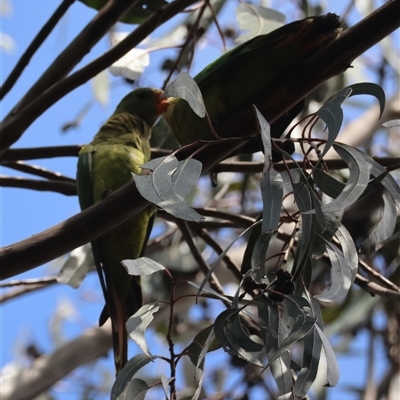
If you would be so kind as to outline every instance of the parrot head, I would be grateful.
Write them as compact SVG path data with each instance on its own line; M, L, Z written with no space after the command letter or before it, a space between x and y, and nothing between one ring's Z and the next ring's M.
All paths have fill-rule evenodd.
M114 114L123 113L130 113L135 115L146 122L150 126L152 126L160 115L166 110L167 106L162 100L163 91L158 89L150 88L141 88L134 90L124 97L118 105Z

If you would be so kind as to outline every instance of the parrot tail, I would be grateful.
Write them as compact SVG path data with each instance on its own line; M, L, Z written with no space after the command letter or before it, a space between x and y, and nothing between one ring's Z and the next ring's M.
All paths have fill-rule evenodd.
M111 320L112 328L112 338L114 358L115 366L117 375L125 365L127 362L128 344L128 340L126 326L126 322L128 317L124 304L120 300L114 288L110 288L107 293L109 297L107 303L108 312Z

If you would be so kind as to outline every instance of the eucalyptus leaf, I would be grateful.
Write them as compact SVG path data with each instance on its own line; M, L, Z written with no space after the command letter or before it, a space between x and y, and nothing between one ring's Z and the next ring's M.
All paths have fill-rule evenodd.
M126 327L127 331L130 336L149 359L153 360L153 357L149 351L145 337L145 331L151 322L154 318L154 314L159 310L159 305L156 301L155 303L147 304L141 307L134 315L130 317L126 323Z
M385 176L381 183L388 192L392 198L392 199L396 205L397 209L400 210L400 187L396 181L391 174L387 174L387 170L382 166L366 154L360 151L358 151L364 159L369 165L370 173L376 178L381 175L385 174Z
M380 221L370 234L366 240L360 245L361 249L365 252L369 252L371 248L374 248L377 244L382 242L386 239L390 237L393 233L396 226L397 216L396 206L395 205L388 193L384 193L383 196L384 203L383 212Z
M119 373L112 387L111 392L111 400L122 400L117 397L122 393L129 382L137 372L151 361L146 355L142 354L138 354L128 361L124 367Z
M268 234L277 231L279 223L280 216L283 200L283 180L280 174L272 168L267 170L261 182L261 190L263 202L263 212L262 233Z
M138 190L145 199L157 205L172 215L178 218L189 221L202 221L204 218L180 199L175 193L172 181L172 175L178 168L180 164L173 155L153 160L143 165L142 168L152 170L152 173L145 175L140 175L132 174ZM179 185L179 194L181 195L183 190ZM190 189L195 183L190 181ZM180 185L182 181L180 179Z
M331 287L324 293L320 295L316 295L315 298L321 301L328 302L337 302L343 299L347 294L354 280L352 282L352 276L354 275L351 271L346 259L340 249L332 243L326 242L326 247L331 264Z
M137 378L133 378L135 379L130 380L126 386L123 392L118 396L117 400L145 400L145 397L147 392L150 388L146 382L141 379Z
M236 10L236 16L240 29L250 31L250 32L239 36L236 40L236 42L241 43L249 40L256 36L263 34L266 34L284 25L285 19L286 19L285 15L273 9L254 5L247 3L240 3Z
M180 98L186 100L192 109L200 118L204 118L206 114L205 104L200 90L193 78L186 72L182 71L173 81L169 83L164 93L164 97L171 97Z
M132 260L124 260L120 263L127 269L129 275L138 276L147 275L151 275L156 272L165 270L166 268L162 265L151 259L146 257L142 257Z
M66 284L76 289L82 282L88 272L93 269L94 265L93 255L90 243L80 247L73 250L68 257L58 274L56 279L58 283Z
M334 212L345 209L354 204L363 193L368 185L370 169L368 164L356 149L346 145L336 143L334 146L335 150L346 163L349 169L350 174L349 178L342 191L332 202L322 207L322 212ZM306 212L309 213L315 213L315 210Z
M327 126L329 134L327 142L321 155L321 159L325 155L332 146L336 139L339 133L342 124L343 118L343 111L340 104L336 102L328 102L323 105L317 112L318 117L324 121Z

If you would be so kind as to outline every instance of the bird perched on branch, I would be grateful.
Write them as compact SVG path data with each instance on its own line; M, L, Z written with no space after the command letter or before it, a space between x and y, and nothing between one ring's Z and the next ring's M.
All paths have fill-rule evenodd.
M83 147L79 154L77 177L77 187L81 209L87 208L100 200L132 179L132 172L139 174L141 166L150 159L150 138L152 126L163 110L161 102L162 91L148 88L142 88L133 91L121 101L112 115L100 129L91 143ZM154 207L149 207L92 242L92 248L95 261L105 293L106 305L100 317L100 326L111 317L114 355L117 374L127 362L127 333L125 325L127 318L136 312L142 305L142 293L139 279L129 275L121 263L125 259L136 259L142 255L151 229L153 216L155 211Z
M288 93L301 83L293 79L294 74L305 62L322 48L337 38L342 30L338 15L330 14L312 17L288 24L268 34L258 36L226 53L208 66L194 78L202 93L207 112L216 133L222 137L244 137L256 131L256 124L252 107L254 103L267 119L277 109L282 109L285 104L293 105L288 97ZM215 138L210 129L206 118L201 118L196 115L185 100L171 97L163 101L169 105L163 115L175 138L182 146L198 140L211 140ZM279 136L301 109L301 105L276 122L271 126L273 138Z

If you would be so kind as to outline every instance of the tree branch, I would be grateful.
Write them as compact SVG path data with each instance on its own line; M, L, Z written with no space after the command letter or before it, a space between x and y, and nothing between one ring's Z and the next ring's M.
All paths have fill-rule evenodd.
M63 1L50 18L38 33L21 57L12 71L5 81L2 87L0 87L0 101L9 92L22 73L23 71L30 61L32 57L45 40L68 9L74 2L76 0L63 0Z
M77 194L76 188L76 184L74 183L64 181L48 180L28 179L20 177L14 177L0 176L0 187L11 187L24 189L28 189L40 191L49 191L58 193L69 196L73 196Z
M5 118L3 122L7 122L11 118L18 118L20 111L30 104L36 103L38 96L62 79L87 55L96 44L113 25L132 8L140 0L135 0L127 2L123 2L115 0L109 0L105 5L88 24L55 60L23 97L21 100Z
M106 355L112 344L110 322L108 321L100 328L90 328L79 337L63 345L52 353L39 356L34 361L30 367L23 370L12 380L5 381L2 385L2 400L29 400L37 396L48 389L62 378L78 367Z

